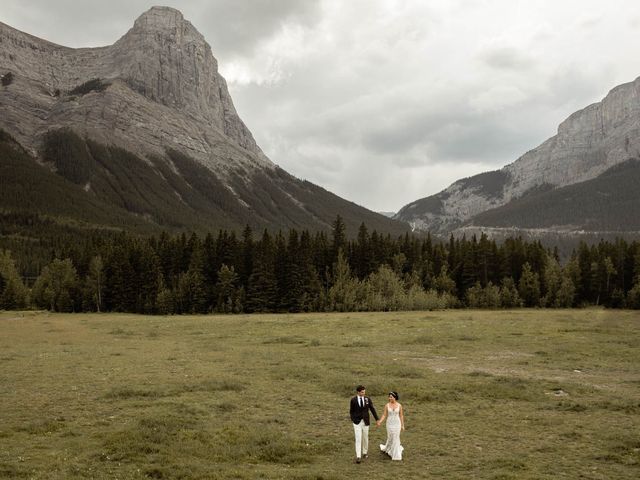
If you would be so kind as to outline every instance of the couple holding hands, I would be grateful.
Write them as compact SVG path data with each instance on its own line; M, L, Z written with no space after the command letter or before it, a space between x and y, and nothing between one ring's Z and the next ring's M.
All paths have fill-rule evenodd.
M359 385L356 389L357 395L352 398L350 404L350 416L353 423L355 437L356 463L361 463L362 458L368 458L368 435L370 420L369 412L370 410L376 420L376 426L379 426L386 418L387 438L386 443L380 445L381 451L387 454L393 460L402 460L402 454L403 448L400 443L400 432L404 429L404 418L402 406L398 401L399 397L397 392L391 391L388 396L389 402L385 405L383 415L379 418L370 398L366 396L366 390L363 385Z

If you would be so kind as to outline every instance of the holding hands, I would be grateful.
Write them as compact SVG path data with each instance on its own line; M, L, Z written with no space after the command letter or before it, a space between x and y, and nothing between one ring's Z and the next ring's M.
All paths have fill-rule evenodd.
M389 393L388 402L384 408L383 414L380 419L376 422L377 427L386 421L387 433L387 440L384 445L380 445L381 451L390 456L392 460L402 460L402 454L403 448L400 442L400 432L405 430L403 407L398 401L398 393L394 391Z

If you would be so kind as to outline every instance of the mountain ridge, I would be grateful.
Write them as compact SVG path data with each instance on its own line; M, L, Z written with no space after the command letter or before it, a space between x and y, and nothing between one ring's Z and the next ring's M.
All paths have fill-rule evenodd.
M394 218L409 222L415 230L429 230L435 233L448 234L487 211L501 207L541 189L551 190L594 179L616 165L640 156L640 77L633 81L614 87L603 99L571 114L558 126L557 133L537 147L525 153L516 160L500 169L459 180L437 194L414 201L404 206Z
M381 232L400 233L408 230L407 224L388 219L285 172L264 154L235 109L225 81L218 71L217 61L205 39L179 11L168 7L153 7L141 15L121 38L110 46L74 49L43 40L0 23L0 110L0 126L38 162L68 182L80 185L87 195L146 220L152 227L190 229L219 225L239 229L248 224L255 228L308 228L314 230L328 230L336 216L341 215L352 233L363 223ZM175 206L162 214L159 208L168 203Z

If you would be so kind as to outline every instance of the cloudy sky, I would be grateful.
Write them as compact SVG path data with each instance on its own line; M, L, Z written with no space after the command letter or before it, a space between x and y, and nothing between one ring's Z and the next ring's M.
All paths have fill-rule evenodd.
M268 157L290 172L376 211L396 211L409 202L438 192L457 179L506 165L554 134L559 123L571 113L603 98L612 87L640 77L640 64L634 61L640 51L640 2L633 0L328 0L184 0L164 3L181 10L211 45L239 113ZM131 27L135 18L157 2L142 0L1 0L0 21L29 33L72 48L112 44Z

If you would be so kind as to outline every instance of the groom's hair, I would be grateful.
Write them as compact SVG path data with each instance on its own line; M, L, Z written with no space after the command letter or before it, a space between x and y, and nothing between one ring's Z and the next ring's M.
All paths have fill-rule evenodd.
M363 390L365 390L365 386L361 385L359 385L356 387L356 391L359 392Z

